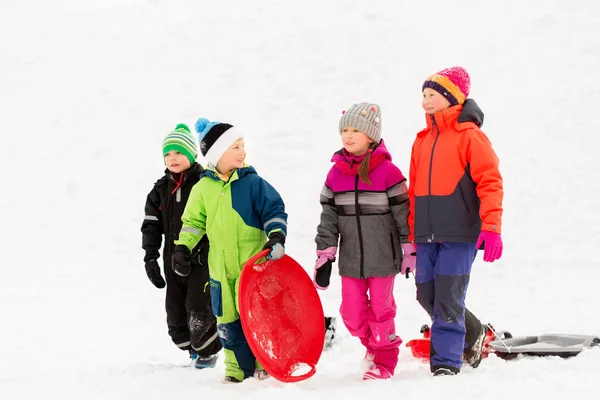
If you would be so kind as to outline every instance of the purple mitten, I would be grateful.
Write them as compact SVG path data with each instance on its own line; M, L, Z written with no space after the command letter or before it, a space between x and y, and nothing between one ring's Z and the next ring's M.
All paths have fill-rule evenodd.
M401 264L401 274L406 275L409 273L414 271L416 267L416 254L417 248L416 244L410 243L402 243L401 245L403 252L403 258Z
M489 231L481 231L481 232L477 241L476 246L477 249L481 249L483 245L484 253L483 260L487 262L492 262L497 260L501 258L503 249L503 245L501 235L497 233Z
M337 247L330 247L324 250L317 250L317 254L318 258L315 264L313 279L313 283L316 288L321 290L325 290L329 286L329 282L332 268L332 262L335 261L335 256L337 252Z

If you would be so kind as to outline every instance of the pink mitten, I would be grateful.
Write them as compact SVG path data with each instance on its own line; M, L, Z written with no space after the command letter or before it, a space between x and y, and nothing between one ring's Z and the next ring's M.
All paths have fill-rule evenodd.
M335 260L335 256L337 252L337 247L330 247L324 250L317 250L317 254L318 258L315 264L313 279L313 283L316 288L321 290L325 290L329 285L332 268L332 264Z
M484 253L483 260L487 262L492 262L501 258L503 249L503 245L501 235L497 233L489 231L481 231L481 232L477 241L476 246L477 249L481 249L483 245Z
M417 248L416 244L410 243L402 243L401 245L403 252L403 258L401 264L401 274L408 277L408 273L415 271L416 265L416 254Z

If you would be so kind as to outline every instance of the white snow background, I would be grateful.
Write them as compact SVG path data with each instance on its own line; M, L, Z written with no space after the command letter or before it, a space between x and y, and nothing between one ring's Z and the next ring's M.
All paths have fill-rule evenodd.
M504 257L494 264L483 263L480 255L474 264L467 304L484 321L518 335L569 333L600 335L598 292L600 277L600 166L597 160L600 129L600 3L592 0L420 1L373 0L368 2L334 0L270 1L65 0L61 1L0 0L0 127L3 168L0 201L1 253L0 296L0 399L204 399L227 398L260 399L475 398L479 399L588 397L598 390L599 349L588 350L573 358L523 358L508 362L491 355L476 370L467 367L455 378L432 379L427 368L403 346L396 374L391 381L363 382L358 368L364 351L338 320L339 342L322 356L315 377L295 384L250 379L239 385L223 385L223 357L215 369L199 371L189 367L187 354L176 349L167 334L163 304L165 291L153 288L144 271L140 229L146 195L164 171L160 140L180 121L192 126L199 116L230 122L245 132L249 162L282 193L289 215L289 234L286 250L311 273L315 257L314 237L320 213L318 198L333 152L341 147L337 127L341 111L357 101L377 102L383 109L383 135L396 163L407 176L412 140L426 122L420 104L422 82L429 74L452 65L462 65L471 73L472 95L486 114L483 128L498 153L505 182ZM415 300L414 280L396 280L397 330L406 342L420 336L418 329L428 318ZM341 285L335 273L330 289L321 295L327 315L338 315Z

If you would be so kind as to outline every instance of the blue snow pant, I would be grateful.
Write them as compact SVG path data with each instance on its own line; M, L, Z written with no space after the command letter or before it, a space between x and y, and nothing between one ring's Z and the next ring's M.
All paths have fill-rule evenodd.
M432 318L431 337L431 351L430 364L432 372L441 367L447 367L457 373L462 366L462 357L465 346L465 301L471 268L477 252L475 243L418 243L417 248L416 273L417 299L421 305Z

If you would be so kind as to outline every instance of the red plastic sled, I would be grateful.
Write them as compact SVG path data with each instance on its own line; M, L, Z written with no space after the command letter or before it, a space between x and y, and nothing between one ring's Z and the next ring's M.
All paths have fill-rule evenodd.
M246 262L240 276L239 285L239 306L241 323L248 343L255 357L270 375L282 382L297 382L313 376L324 345L325 335L324 314L320 299L310 277L296 261L287 255L278 260L268 260L259 264L254 264L265 256L271 251L267 249L255 255Z
M419 331L423 334L423 338L410 340L405 346L410 348L413 356L419 359L428 361L430 358L430 327L427 325L423 325ZM488 344L497 339L492 325L486 324L486 336L484 339L484 345L482 353L482 358L486 358L492 350Z

